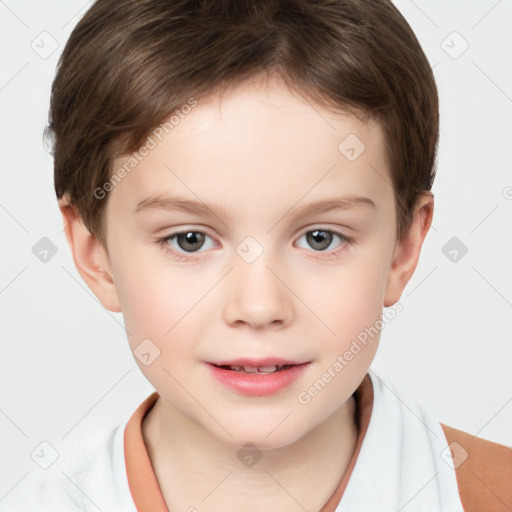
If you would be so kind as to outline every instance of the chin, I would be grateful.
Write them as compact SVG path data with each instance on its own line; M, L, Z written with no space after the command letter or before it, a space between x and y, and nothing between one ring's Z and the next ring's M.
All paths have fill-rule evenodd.
M247 428L247 424L242 425L231 425L226 429L231 433L232 437L223 431L220 438L216 436L219 441L226 445L239 449L249 443L261 450L271 450L284 448L300 440L308 432L298 431L294 429L287 429L279 427L272 431L274 429L259 429L254 426ZM278 420L275 425L279 424Z

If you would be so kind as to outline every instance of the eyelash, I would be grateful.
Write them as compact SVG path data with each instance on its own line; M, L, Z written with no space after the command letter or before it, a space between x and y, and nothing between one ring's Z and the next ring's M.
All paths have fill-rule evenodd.
M185 257L184 253L175 250L170 247L168 241L181 234L192 233L200 233L209 236L206 232L197 230L190 229L172 233L165 237L158 239L157 244L163 249L166 254L170 254L174 258L180 261L197 261L201 257L195 255L196 253L188 253ZM340 246L334 250L330 251L313 251L318 253L318 260L325 254L328 258L337 256L341 252L348 246L356 244L353 237L349 237L338 232L331 230L320 228L315 228L307 231L302 234L299 239L309 233L316 231L322 231L326 233L330 233L342 239Z

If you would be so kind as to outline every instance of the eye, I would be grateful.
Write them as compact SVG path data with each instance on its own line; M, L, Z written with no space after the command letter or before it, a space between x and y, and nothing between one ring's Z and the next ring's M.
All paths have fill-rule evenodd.
M314 229L306 232L299 240L305 237L308 245L317 251L325 252L331 255L336 254L339 250L328 250L336 237L340 239L341 243L337 247L343 248L347 245L352 243L353 239L344 235L333 231L321 229Z
M198 249L202 248L205 244L206 239L211 239L207 234L201 231L188 230L175 233L159 240L160 244L165 251L171 254L178 259L187 260L192 260L196 259L193 255L198 252ZM211 248L214 244L211 246L206 249Z
M202 248L209 249L216 245L212 240L205 232L189 230L179 232L173 233L165 237L158 240L158 242L165 252L170 254L173 258L184 261L194 261L198 259L197 253L205 251L198 251ZM320 254L325 252L325 256L334 256L348 245L353 244L353 239L340 233L324 229L317 229L308 231L298 239L300 240L305 237L308 245ZM333 249L329 249L336 237L342 241ZM208 239L212 241L209 247L205 242Z

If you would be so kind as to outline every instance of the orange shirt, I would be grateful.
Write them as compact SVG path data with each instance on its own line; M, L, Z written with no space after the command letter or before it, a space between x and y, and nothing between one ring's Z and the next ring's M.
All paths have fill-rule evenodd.
M512 448L476 437L441 423L447 442L451 446L454 463L457 463L458 452L467 452L468 456L460 465L455 464L459 493L465 512L512 512ZM160 396L156 391L143 401L128 421L124 435L124 444L127 478L132 497L138 512L174 512L167 509L145 445L142 433L142 421ZM370 379L367 374L355 392L358 433L355 448L346 471L333 494L328 499L320 512L335 512L348 483L357 460L371 417L373 402L373 391Z

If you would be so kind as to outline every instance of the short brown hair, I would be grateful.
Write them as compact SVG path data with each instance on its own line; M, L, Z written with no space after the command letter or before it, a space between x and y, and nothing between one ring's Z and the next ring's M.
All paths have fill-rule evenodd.
M55 190L58 198L67 195L91 234L106 247L103 213L106 201L93 192L111 179L113 158L136 151L152 131L191 98L205 97L253 77L277 75L302 95L333 110L376 119L383 129L397 212L396 235L400 241L410 224L418 195L431 188L434 180L439 132L438 94L431 67L412 29L390 0L97 0L74 28L61 56L52 88L49 121L44 133L53 144Z

